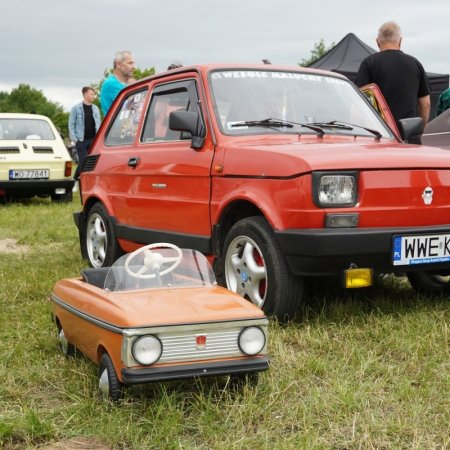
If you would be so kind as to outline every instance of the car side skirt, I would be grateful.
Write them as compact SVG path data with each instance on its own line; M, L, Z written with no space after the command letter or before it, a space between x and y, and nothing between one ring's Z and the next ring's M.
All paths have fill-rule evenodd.
M187 364L165 367L159 367L144 369L122 369L121 373L123 382L128 385L167 380L176 380L195 377L241 374L264 371L269 368L269 359L266 355L238 360L230 360L214 362Z
M195 249L204 254L211 254L211 240L210 236L203 236L199 235L185 234L174 232L136 227L132 227L118 223L114 217L111 217L110 220L115 230L115 234L117 238L145 245L148 244L158 242L169 242L183 248Z

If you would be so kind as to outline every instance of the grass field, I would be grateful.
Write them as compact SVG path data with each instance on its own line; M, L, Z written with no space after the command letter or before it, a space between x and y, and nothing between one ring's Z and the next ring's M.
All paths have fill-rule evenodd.
M16 242L0 254L0 449L58 448L133 449L167 448L172 449L291 449L444 449L450 447L450 300L446 298L420 298L402 278L387 277L371 290L345 293L330 282L309 290L308 299L302 306L297 320L284 325L271 322L269 346L272 368L261 376L258 385L232 389L225 377L133 387L127 390L122 405L112 406L101 402L97 388L96 366L82 356L67 360L59 353L54 326L50 319L51 304L48 298L54 282L60 278L77 275L87 264L80 259L78 237L71 213L81 207L77 200L70 204L54 205L42 198L25 203L0 205L0 241L13 238Z

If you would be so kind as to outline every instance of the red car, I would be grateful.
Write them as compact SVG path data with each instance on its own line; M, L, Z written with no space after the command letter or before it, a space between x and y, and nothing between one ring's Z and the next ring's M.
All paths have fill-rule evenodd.
M439 149L402 143L422 130L420 119L407 119L401 122L401 138L396 127L390 128L356 87L340 74L302 68L270 65L203 65L176 69L141 80L122 91L105 119L82 169L81 180L82 211L75 215L83 254L94 267L108 266L123 253L149 243L163 241L198 250L209 257L221 283L261 307L265 313L283 318L291 317L302 300L304 276L342 275L347 287L370 286L376 273L406 273L415 289L440 292L449 289L450 259L450 152ZM386 119L392 123L389 111L384 105Z

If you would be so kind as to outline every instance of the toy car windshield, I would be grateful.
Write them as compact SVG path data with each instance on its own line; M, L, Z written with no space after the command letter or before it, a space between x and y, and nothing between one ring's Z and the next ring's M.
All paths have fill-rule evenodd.
M196 287L215 284L216 280L211 266L205 256L195 250L187 249L181 249L171 244L152 244L120 257L109 269L105 280L104 289L110 291L122 291L153 288Z

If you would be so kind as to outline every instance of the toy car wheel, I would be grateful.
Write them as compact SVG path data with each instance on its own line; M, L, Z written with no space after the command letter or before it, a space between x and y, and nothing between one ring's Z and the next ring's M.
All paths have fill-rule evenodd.
M89 262L92 267L104 267L111 266L116 259L122 254L115 237L114 230L107 212L101 203L96 203L89 211L85 227L84 240L84 253L88 258Z
M427 294L431 294L438 295L450 291L450 274L419 271L421 272L415 272L407 273L408 279L411 285L417 292Z
M303 280L291 274L271 228L267 221L262 217L251 217L239 221L232 227L225 240L222 255L221 267L218 274L220 282L229 289L239 294L261 308L268 315L272 315L281 320L287 320L294 315L303 294Z
M68 342L63 329L61 328L60 327L58 334L59 347L64 356L69 357L74 356L76 351L74 346Z
M100 360L98 376L99 376L99 388L103 399L107 401L111 401L115 402L119 401L122 397L123 391L123 385L118 378L111 359L107 353L104 353Z

